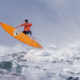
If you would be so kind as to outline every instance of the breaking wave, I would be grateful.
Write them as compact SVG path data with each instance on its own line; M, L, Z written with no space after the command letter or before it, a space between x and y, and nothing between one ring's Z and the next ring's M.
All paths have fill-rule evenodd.
M31 49L23 48L25 47L21 45L17 45L14 47L8 47L0 46L0 54L1 52L0 57L0 76L3 74L4 74L4 77L0 77L1 79L4 80L5 80L5 79L7 75L10 76L6 78L14 78L10 80L16 79L14 80L21 80L19 79L26 80L55 80L79 80L80 72L80 63L79 65L80 61L80 41L75 42L77 43L72 44L69 46L65 48L59 49L53 45L42 50L40 49ZM2 55L3 54L5 55Z

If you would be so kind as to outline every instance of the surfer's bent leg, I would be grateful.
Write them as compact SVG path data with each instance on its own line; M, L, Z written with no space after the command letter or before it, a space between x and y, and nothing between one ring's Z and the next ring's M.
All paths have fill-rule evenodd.
M32 32L30 31L29 30L30 36L32 36Z

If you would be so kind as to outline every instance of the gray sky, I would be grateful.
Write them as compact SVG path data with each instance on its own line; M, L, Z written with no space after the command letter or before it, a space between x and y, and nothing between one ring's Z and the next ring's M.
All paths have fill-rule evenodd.
M40 40L43 44L47 46L51 44L56 44L54 45L60 46L65 45L70 42L75 42L73 41L78 40L80 39L79 35L80 37L80 21L79 23L80 19L80 0L0 0L0 22L3 22L8 24L14 27L18 26L19 25L24 22L25 17L26 18L29 19L29 20L33 25L31 29L33 33L34 37L35 37ZM0 27L0 45L8 46L12 46L19 43L21 44L21 42L20 42L9 35ZM21 29L23 29L22 27Z

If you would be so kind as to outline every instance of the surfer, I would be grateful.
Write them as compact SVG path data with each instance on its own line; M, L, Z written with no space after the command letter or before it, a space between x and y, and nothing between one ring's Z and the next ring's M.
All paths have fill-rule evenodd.
M25 22L22 24L16 27L17 28L24 26L24 28L23 33L26 34L30 34L31 37L32 35L32 33L30 29L32 25L32 24L28 22L28 19L25 19Z

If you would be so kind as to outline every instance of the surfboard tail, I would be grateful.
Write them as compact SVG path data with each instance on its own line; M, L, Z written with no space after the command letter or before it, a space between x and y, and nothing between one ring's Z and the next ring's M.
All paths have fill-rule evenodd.
M40 43L38 48L43 49L43 47Z

